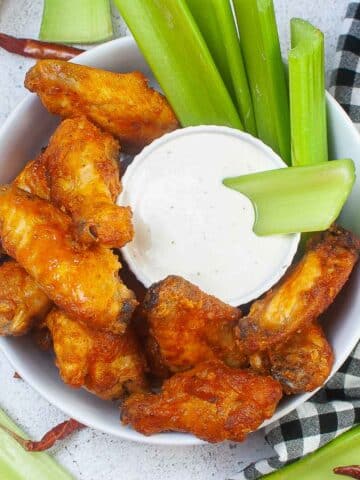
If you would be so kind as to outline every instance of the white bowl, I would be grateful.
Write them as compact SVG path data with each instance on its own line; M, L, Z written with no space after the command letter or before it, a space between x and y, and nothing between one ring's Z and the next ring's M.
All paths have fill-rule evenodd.
M167 433L146 437L129 428L121 425L119 419L119 412L116 406L110 402L104 402L84 390L74 390L63 384L59 377L57 369L49 355L39 351L32 341L25 338L0 338L0 346L16 371L35 389L50 402L70 416L87 425L120 438L153 444L174 445L192 445L204 443L191 435L174 433ZM38 154L41 147L46 145L50 135L58 123L58 119L47 113L35 95L29 94L25 100L15 109L3 126L0 132L0 183L10 182L28 161ZM360 337L360 269L358 268L336 302L326 314L324 324L329 339L334 349L336 359L332 372L336 372L348 356ZM332 158L350 157L355 161L358 174L357 182L341 217L340 223L360 235L360 216L358 212L360 203L360 138L355 128L345 113L335 100L328 96L330 148ZM125 38L112 41L97 47L79 56L75 62L119 72L138 70L151 77L151 72L132 38ZM285 398L280 404L271 420L266 421L264 425L280 418L291 411L310 397L312 393Z

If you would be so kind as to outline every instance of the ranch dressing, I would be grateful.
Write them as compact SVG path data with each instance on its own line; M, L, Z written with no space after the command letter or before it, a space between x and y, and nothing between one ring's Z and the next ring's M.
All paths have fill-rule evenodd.
M135 158L123 178L123 191L117 203L132 207L135 232L134 240L122 249L126 261L139 280L147 287L171 274L179 275L199 286L203 290L233 305L240 305L258 297L278 281L291 263L299 241L299 234L259 237L252 230L254 219L254 208L247 197L224 186L221 181L226 177L236 176L283 167L284 163L268 147L249 135L226 127L190 127L167 135L154 142Z

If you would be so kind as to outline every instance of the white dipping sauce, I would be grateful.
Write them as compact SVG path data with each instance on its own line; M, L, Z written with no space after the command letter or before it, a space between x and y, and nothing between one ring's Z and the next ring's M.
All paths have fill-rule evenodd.
M132 207L135 232L134 240L122 249L126 261L139 280L147 287L171 274L179 275L199 286L203 290L233 305L243 304L257 297L267 290L281 277L292 261L299 241L299 235L278 235L262 237L253 234L254 210L249 198L222 185L223 178L283 167L285 165L278 156L261 142L247 134L224 127L190 127L169 134L154 142L135 158L123 178L123 191L117 203Z

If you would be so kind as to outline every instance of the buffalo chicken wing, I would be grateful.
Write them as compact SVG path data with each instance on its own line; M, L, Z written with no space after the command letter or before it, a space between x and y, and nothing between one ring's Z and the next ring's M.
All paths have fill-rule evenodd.
M323 330L319 324L314 323L302 331L295 334L287 341L283 344L275 346L266 352L260 352L250 357L252 367L261 373L270 375L281 383L283 390L286 394L294 394L310 392L323 385L330 374L333 364L334 359L332 349L325 336Z
M164 280L153 285L148 291L140 308L141 320L145 322L148 330L147 349L150 365L156 365L155 373L160 370L161 365L171 372L175 372L188 369L203 361L220 358L231 366L238 367L243 365L244 357L239 350L235 340L233 330L235 323L241 316L240 310L225 304L218 299L201 291L198 287L180 277L170 276Z
M132 239L133 235L132 216L130 208L118 206L114 203L121 190L119 167L119 143L110 135L103 132L84 117L66 120L61 123L51 138L48 146L42 157L46 169L50 193L50 199L58 207L65 210L72 218L81 241L87 243L95 241L107 246L120 248Z
M72 317L86 323L94 328L122 334L137 304L134 295L119 279L118 271L121 266L116 256L108 248L98 245L88 247L77 245L72 236L72 227L70 218L48 202L15 187L0 187L0 234L3 247L7 254L16 259L33 278L51 300Z
M149 87L147 79L140 72L124 73L115 73L59 60L42 60L29 70L26 76L25 85L30 91L38 94L43 104L51 113L59 115L64 118L71 118L81 116L85 116L95 124L119 139L125 151L133 153L138 151L158 137L179 127L178 122L172 110L165 97L155 90Z
M146 385L144 373L145 369L145 363L137 339L130 325L123 335L117 335L107 332L95 331L70 318L58 309L53 309L45 320L50 331L56 358L56 362L62 378L65 383L75 388L84 387L101 398L108 400L118 399L126 393L136 392L144 390Z
M241 351L250 354L265 350L270 350L273 346L283 343L297 331L306 328L320 316L331 304L346 282L359 256L360 242L358 238L350 232L338 227L333 227L311 241L304 256L300 261L284 278L279 284L272 289L261 299L254 302L248 315L240 319L235 329L238 345Z
M282 395L281 386L277 381L268 376L261 376L246 370L233 369L216 360L202 363L190 370L176 374L164 382L161 393L157 394L145 393L137 393L130 396L124 403L122 413L122 422L131 425L138 431L146 435L167 431L189 432L209 442L218 442L226 440L237 441L243 441L248 434L258 428L264 420L271 417Z

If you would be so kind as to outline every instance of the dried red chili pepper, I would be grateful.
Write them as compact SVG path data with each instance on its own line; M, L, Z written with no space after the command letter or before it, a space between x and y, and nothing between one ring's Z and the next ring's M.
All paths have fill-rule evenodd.
M352 466L347 466L334 468L333 472L336 474L347 476L356 479L360 479L360 465L354 465Z
M73 419L70 419L56 426L44 435L40 441L27 440L3 426L0 425L0 428L4 430L22 446L26 450L30 452L39 452L44 451L50 448L59 440L64 439L74 432L83 428L85 428L85 426Z
M53 59L68 60L83 52L84 50L65 45L39 41L40 40L17 38L0 32L0 47L12 53L37 59Z

